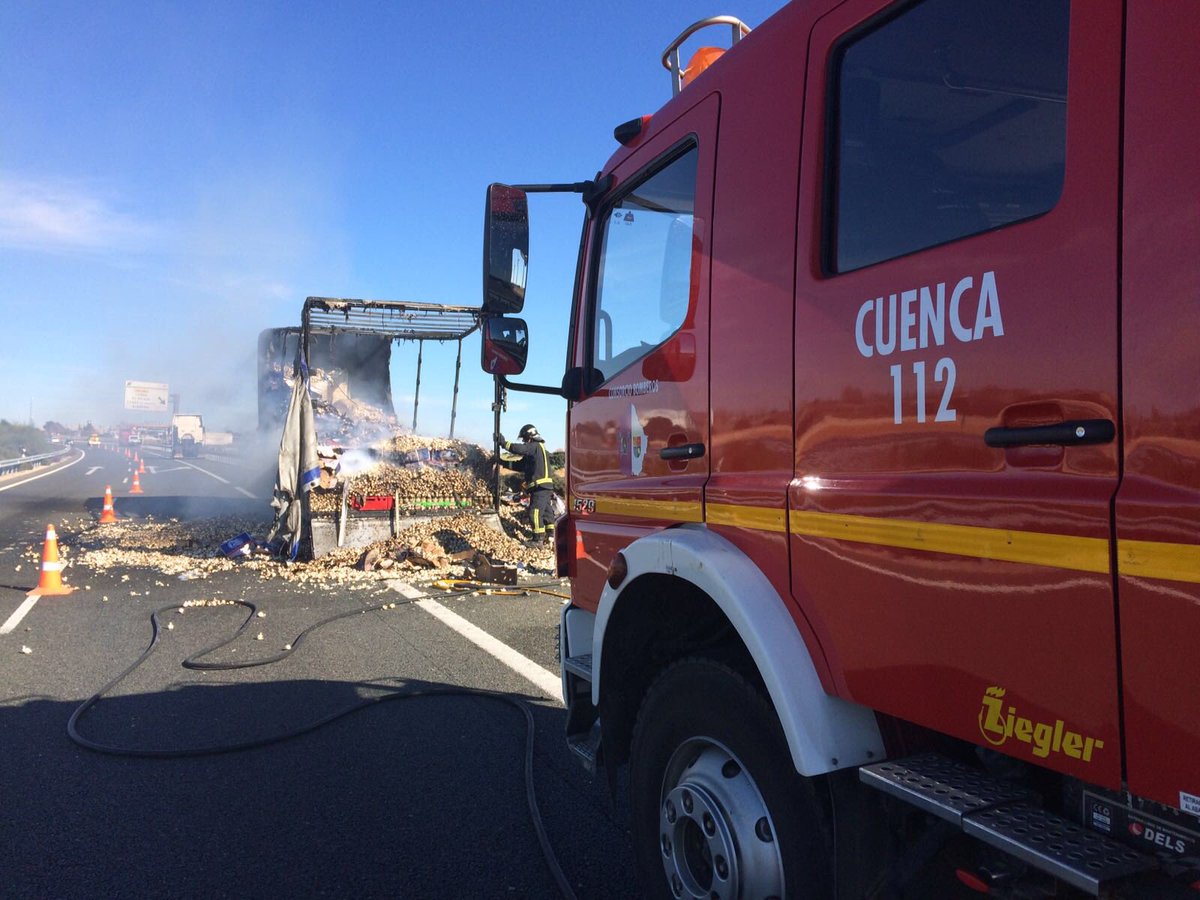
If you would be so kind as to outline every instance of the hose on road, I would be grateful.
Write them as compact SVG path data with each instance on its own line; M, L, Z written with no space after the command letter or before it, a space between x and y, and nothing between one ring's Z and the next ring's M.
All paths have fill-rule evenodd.
M178 603L158 608L151 614L152 634L149 644L131 664L74 710L67 724L67 735L77 745L98 753L126 757L178 759L248 751L287 741L309 733L360 710L386 702L436 696L472 697L499 702L520 710L525 720L524 781L528 810L545 861L563 899L575 900L575 894L554 852L537 802L533 777L535 723L529 703L517 695L462 687L406 689L368 698L298 728L262 739L189 748L134 748L105 744L83 736L78 729L81 718L108 693L142 665L157 648L162 630L160 614L181 608ZM247 616L232 637L192 654L182 662L183 668L208 671L227 671L268 665L283 660L299 649L309 635L330 624L348 618L412 603L426 597L418 597L359 608L327 617L305 628L285 650L270 656L239 663L206 662L205 657L238 640L256 618L257 605L241 599L221 601L220 605L236 605L247 609ZM438 596L454 596L462 591L452 590Z

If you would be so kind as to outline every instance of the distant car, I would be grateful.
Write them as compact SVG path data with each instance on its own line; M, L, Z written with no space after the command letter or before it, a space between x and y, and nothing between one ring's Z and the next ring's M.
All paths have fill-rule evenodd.
M136 434L130 434L127 440L128 444L132 445L141 444L142 442L140 435Z
M88 439L88 446L99 446L101 442L99 434L92 434Z

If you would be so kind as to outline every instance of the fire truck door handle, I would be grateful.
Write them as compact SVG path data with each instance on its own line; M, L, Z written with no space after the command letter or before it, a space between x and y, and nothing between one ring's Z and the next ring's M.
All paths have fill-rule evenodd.
M660 458L664 460L684 460L702 458L705 454L705 445L702 443L691 443L682 445L664 448L659 451Z
M991 447L1001 448L1038 445L1051 445L1074 446L1109 443L1115 438L1115 427L1112 421L1105 419L1073 420L1049 425L1025 427L996 427L988 429L984 435L985 444Z

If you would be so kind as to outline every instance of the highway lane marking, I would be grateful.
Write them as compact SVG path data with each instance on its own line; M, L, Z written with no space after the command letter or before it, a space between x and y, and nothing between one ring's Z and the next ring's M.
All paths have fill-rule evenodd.
M229 480L200 467L185 461L182 465L196 470L211 477L224 484L229 485L231 484ZM236 491L251 499L258 499L254 494L239 486L233 486Z
M85 455L83 451L79 451L81 455L76 459L59 467L54 468L48 471L4 486L0 486L0 492L8 490L28 483L29 482L60 472L76 464L84 459Z
M25 599L24 601L10 617L0 627L0 634L7 634L13 631L17 627L24 617L34 607L40 595L34 594Z
M102 466L92 466L86 471L85 475L90 475L99 470L103 468Z
M229 484L230 482L225 478L193 464L185 462L181 462L183 466L188 467L207 475L215 479L224 484Z
M430 598L420 599L424 596L413 587L402 582L392 582L389 586L406 597L415 600L415 604L476 645L503 664L532 683L546 694L561 704L561 677L543 668L482 629Z

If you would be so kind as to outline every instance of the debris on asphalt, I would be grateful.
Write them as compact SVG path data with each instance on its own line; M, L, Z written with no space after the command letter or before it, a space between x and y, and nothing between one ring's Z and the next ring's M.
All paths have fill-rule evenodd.
M220 546L230 532L266 533L269 522L223 517L185 521L126 520L85 531L77 537L74 566L100 573L115 572L123 583L130 580L128 569L145 569L184 580L203 580L220 571L251 570L264 579L278 578L303 583L339 583L374 582L399 576L411 580L430 580L456 573L473 577L480 554L490 566L509 567L532 574L547 575L554 571L552 545L528 547L522 539L528 528L504 510L500 518L509 534L501 533L471 513L448 515L418 523L394 537L363 548L340 548L314 561L283 563L262 554L231 558L222 554Z
M399 497L400 507L420 516L422 509L431 513L394 537L363 547L336 549L312 561L281 562L263 550L272 512L265 502L262 516L221 516L183 521L125 518L102 527L81 521L79 534L75 537L72 564L98 573L113 572L123 582L130 580L123 570L148 569L182 581L202 580L222 571L251 570L264 579L278 578L301 583L364 585L399 578L418 584L455 576L507 583L521 573L542 576L555 572L553 545L526 546L532 533L522 507L512 502L502 503L499 515L501 530L496 529L490 481L494 464L489 453L477 445L452 439L396 435L358 449L328 448L334 454L336 470L330 473L334 489L310 492L311 509L318 515L335 515L341 508L343 489L362 507Z

